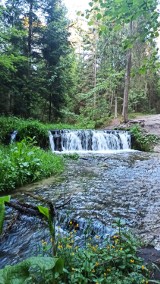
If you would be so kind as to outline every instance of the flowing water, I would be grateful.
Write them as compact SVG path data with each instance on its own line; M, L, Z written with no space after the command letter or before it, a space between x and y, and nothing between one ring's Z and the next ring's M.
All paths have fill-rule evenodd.
M91 151L93 154L93 150L95 152L99 152L113 150L125 150L130 149L131 145L131 137L128 131L105 130L55 130L53 131L49 131L49 138L52 151L75 152L75 151L80 153L85 152L85 153Z
M79 225L79 229L77 232L77 241L82 242L84 235L84 231L90 226L91 237L94 238L99 235L101 241L106 236L114 234L113 222L117 217L125 220L127 228L133 229L134 233L141 237L148 242L152 242L156 248L160 248L160 205L159 192L160 170L160 157L153 154L131 151L124 151L120 153L96 154L87 153L80 155L79 160L66 159L66 168L61 177L61 181L53 183L49 186L39 186L32 189L33 193L49 200L54 203L61 204L70 197L70 202L63 208L57 211L57 224L62 234L67 234L69 221L74 219ZM29 256L42 252L41 240L48 238L48 231L45 227L44 223L35 217L27 217L21 214L8 233L2 238L0 246L0 266L1 268L8 264L13 264ZM23 202L35 202L32 198L27 196L27 192L22 190L13 197ZM10 221L10 216L17 213L12 209L7 209L6 223Z

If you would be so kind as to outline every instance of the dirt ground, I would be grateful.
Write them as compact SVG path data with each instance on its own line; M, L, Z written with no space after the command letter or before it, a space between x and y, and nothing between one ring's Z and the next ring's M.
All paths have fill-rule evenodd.
M151 273L149 278L152 279L156 280L160 280L160 251L157 250L152 247L146 247L139 249L138 254L139 257L143 258L146 265L150 268L151 268ZM152 283L154 283L153 281Z
M126 125L130 126L135 124L139 124L148 134L152 134L156 135L160 137L160 114L155 114L157 115L144 115L138 116L134 119L130 119L128 123ZM117 118L118 119L113 119L111 123L108 128L108 129L112 129L116 127L118 127L122 125L125 126L124 124L121 124L119 119ZM154 152L160 153L160 141L154 148Z

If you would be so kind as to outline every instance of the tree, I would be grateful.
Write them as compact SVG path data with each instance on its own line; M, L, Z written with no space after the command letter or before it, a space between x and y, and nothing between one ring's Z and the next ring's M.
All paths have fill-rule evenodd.
M63 80L61 76L63 68L62 62L62 58L65 58L70 53L70 49L68 37L69 37L68 26L68 21L65 16L66 11L63 5L62 6L60 1L56 0L53 1L49 0L46 3L45 11L47 15L46 19L47 23L46 27L44 29L43 36L41 40L42 48L42 52L44 60L46 67L46 81L48 92L48 96L47 100L49 101L48 110L48 118L50 122L52 118L57 118L60 113L60 108L63 104L65 100L64 99L64 93L65 89L63 84Z
M91 7L90 14L95 10L97 11L97 20L100 20L102 24L101 27L101 31L108 34L109 32L108 27L103 25L107 22L113 24L113 29L116 30L120 29L121 30L129 28L130 32L123 40L123 45L126 52L126 72L124 88L123 111L123 116L125 123L128 119L128 98L130 81L131 73L132 52L135 42L140 41L147 42L145 41L151 40L157 36L158 34L157 30L159 25L158 20L158 12L156 11L157 5L157 0L146 0L148 1L140 0L141 1L136 0L128 1L125 0L101 1L94 0L89 3Z

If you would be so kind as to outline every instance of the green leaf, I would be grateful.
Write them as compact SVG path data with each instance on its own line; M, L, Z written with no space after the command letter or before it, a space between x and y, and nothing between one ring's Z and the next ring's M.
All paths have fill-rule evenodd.
M93 5L93 3L91 2L89 2L89 6L92 7Z
M59 258L56 262L55 267L55 271L59 273L62 273L63 272L64 264L64 260L61 258Z
M11 197L9 194L8 196L4 196L0 197L0 204L5 202L9 202Z
M4 269L0 270L0 284L18 284L31 283L35 283L33 277L32 279L33 270L34 272L34 276L39 273L39 269L44 272L45 271L50 271L50 274L53 275L53 269L58 262L58 266L55 270L55 272L58 271L62 271L61 267L63 263L57 258L47 257L32 257L28 259L27 259L16 265L12 266L6 266Z
M97 20L100 20L102 18L102 14L98 13L96 17L97 17Z
M27 264L28 267L35 266L35 265L40 267L42 269L46 270L50 270L54 268L56 264L59 259L58 258L46 257L32 257L30 258L23 262L23 263Z
M0 234L2 234L3 225L4 221L5 213L5 207L4 203L0 203Z
M38 209L40 213L41 213L48 218L46 219L49 219L49 209L45 207L41 206L37 206Z
M94 24L94 20L93 22L92 20L88 22L88 25L91 26Z

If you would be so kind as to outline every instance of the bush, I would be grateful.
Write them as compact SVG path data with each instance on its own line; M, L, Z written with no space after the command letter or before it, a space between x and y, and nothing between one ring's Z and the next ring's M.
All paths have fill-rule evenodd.
M134 125L136 126L131 127L130 131L132 135L132 145L133 149L143 151L151 151L154 145L158 142L159 138L157 136L149 134L145 134L142 129L139 125Z
M41 147L41 148L45 148L49 147L49 144L48 131L46 127L46 126L41 123L37 121L28 120L19 125L18 130L18 140L20 140L20 141L29 137L33 139L34 138L37 143L37 145Z

